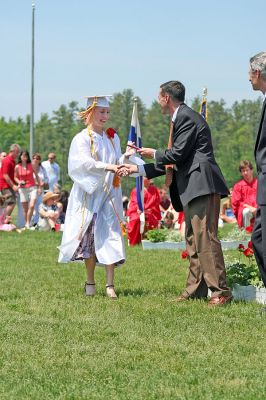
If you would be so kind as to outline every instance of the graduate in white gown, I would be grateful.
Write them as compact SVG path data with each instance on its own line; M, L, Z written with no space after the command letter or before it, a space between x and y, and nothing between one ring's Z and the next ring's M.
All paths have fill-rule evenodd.
M109 99L105 96L88 97L87 107L85 111L80 113L80 117L84 120L86 127L73 138L69 151L68 166L68 173L74 183L70 195L67 208L62 242L60 247L59 262L79 261L84 260L87 272L87 280L85 284L85 293L89 296L95 295L96 291L94 273L96 263L106 267L106 295L113 299L117 298L114 288L114 268L125 261L125 252L123 234L123 209L120 179L116 173L119 165L124 163L143 164L141 159L133 155L134 151L128 146L125 154L121 155L120 140L115 131L111 128L104 131L103 127L109 118ZM123 168L119 170L119 176L123 176Z

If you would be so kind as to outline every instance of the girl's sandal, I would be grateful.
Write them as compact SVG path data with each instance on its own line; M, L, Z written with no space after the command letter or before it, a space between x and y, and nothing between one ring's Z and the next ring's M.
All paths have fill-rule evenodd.
M106 285L106 296L111 299L113 300L117 300L118 298L116 294L114 289L114 285Z
M96 293L96 288L95 283L91 283L85 282L84 289L86 297L87 296L94 296Z

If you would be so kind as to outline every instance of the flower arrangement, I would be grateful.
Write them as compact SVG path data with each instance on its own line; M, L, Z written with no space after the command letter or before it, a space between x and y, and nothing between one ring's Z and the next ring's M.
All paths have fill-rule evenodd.
M219 230L218 235L218 236L220 240L229 241L245 241L250 239L250 235L252 232L252 228L251 226L244 228L246 229L241 229L237 226L234 226L231 230L226 232L226 234L224 234L222 230Z
M167 229L167 231L166 240L172 242L180 242L184 240L180 232L174 229Z
M154 230L149 230L146 234L146 238L150 241L155 243L162 242L166 241L167 231L167 229L152 229Z
M183 239L181 234L177 231L173 229L161 228L163 229L156 229L150 230L146 233L146 237L149 241L158 243L159 242L169 241L170 242L181 242Z
M239 256L238 261L234 261L234 262L226 265L226 270L228 283L232 288L236 284L240 285L245 286L251 285L259 287L263 287L261 279L258 268L254 259L254 254L251 241L249 240L247 249L243 244L238 245Z

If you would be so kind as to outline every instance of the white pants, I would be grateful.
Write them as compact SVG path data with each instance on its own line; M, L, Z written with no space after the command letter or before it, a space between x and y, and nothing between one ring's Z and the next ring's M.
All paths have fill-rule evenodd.
M246 228L248 226L250 226L250 222L253 217L254 217L252 212L251 212L249 208L244 208L243 211L243 227Z
M37 186L32 186L28 188L19 188L19 192L20 198L21 203L25 202L29 203L31 200L35 200L37 197Z

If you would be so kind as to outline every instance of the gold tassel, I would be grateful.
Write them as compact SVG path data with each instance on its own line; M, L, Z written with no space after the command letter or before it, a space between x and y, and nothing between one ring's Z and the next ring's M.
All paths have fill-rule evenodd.
M84 195L82 209L82 219L80 228L77 238L77 240L81 240L82 238L82 234L85 218L85 209L87 197L87 193L85 191Z
M127 234L125 226L121 220L120 225L121 231L123 236L127 236L125 235Z
M87 117L89 114L89 124L90 124L92 119L93 113L94 110L97 104L97 97L95 97L91 106L90 106L85 110L78 113L79 117L84 121L86 122Z
M92 157L95 155L95 150L94 143L90 127L88 126L87 130L90 138L91 146L90 144L90 149Z

